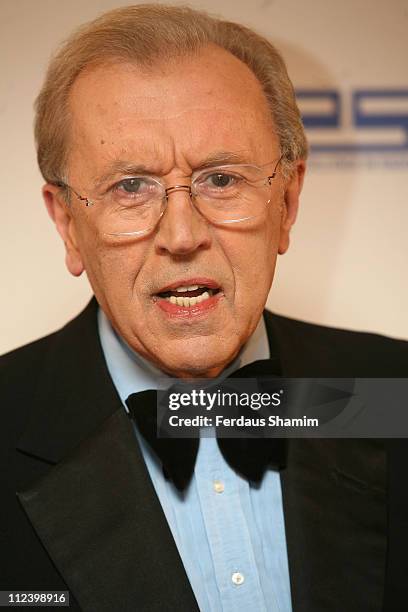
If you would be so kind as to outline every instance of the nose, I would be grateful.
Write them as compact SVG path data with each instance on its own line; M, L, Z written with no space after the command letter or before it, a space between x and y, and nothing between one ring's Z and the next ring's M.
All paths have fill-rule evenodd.
M192 202L191 188L187 185L177 185L167 189L166 194L167 200L165 212L160 222L156 236L156 246L159 252L164 253L166 252L172 255L188 255L193 253L198 250L208 248L211 243L210 229L207 222L195 208Z

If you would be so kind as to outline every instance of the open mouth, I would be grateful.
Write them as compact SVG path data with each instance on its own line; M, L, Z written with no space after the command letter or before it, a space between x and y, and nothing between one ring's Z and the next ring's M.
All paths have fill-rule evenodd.
M220 287L216 288L205 285L197 285L182 286L166 291L157 294L159 298L163 299L172 304L186 308L194 306L209 299L220 292Z

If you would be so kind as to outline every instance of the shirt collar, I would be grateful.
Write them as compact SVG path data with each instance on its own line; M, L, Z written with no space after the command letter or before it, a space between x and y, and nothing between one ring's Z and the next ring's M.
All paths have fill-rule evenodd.
M171 378L138 354L116 333L102 309L98 307L98 330L104 355L110 375L123 403L131 393L139 392L149 389L157 389L165 378ZM227 376L239 368L261 359L268 359L270 355L269 345L264 318L261 317L255 330L236 358L224 371Z

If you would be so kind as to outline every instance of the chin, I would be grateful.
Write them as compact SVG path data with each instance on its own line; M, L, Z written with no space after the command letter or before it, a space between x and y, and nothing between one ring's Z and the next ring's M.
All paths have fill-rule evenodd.
M227 353L221 350L219 351L213 349L210 351L203 351L192 353L186 351L180 355L174 354L168 359L162 359L161 363L159 367L164 371L174 377L183 378L211 378L216 376L221 373L224 369L233 359L238 352L238 348L232 353Z

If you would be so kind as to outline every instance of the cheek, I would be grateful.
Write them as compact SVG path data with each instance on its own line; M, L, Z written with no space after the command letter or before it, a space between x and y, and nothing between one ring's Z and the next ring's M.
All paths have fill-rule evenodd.
M242 235L229 243L228 248L229 258L234 274L237 294L248 288L251 292L252 298L256 295L263 296L269 289L273 277L277 255L279 239L280 217L275 214L262 222L251 231L242 232Z
M140 245L130 245L116 242L112 242L100 235L98 231L88 225L84 231L78 233L80 251L88 278L97 297L105 296L103 300L112 303L125 300L130 300L134 299L135 283L143 266L144 250Z

